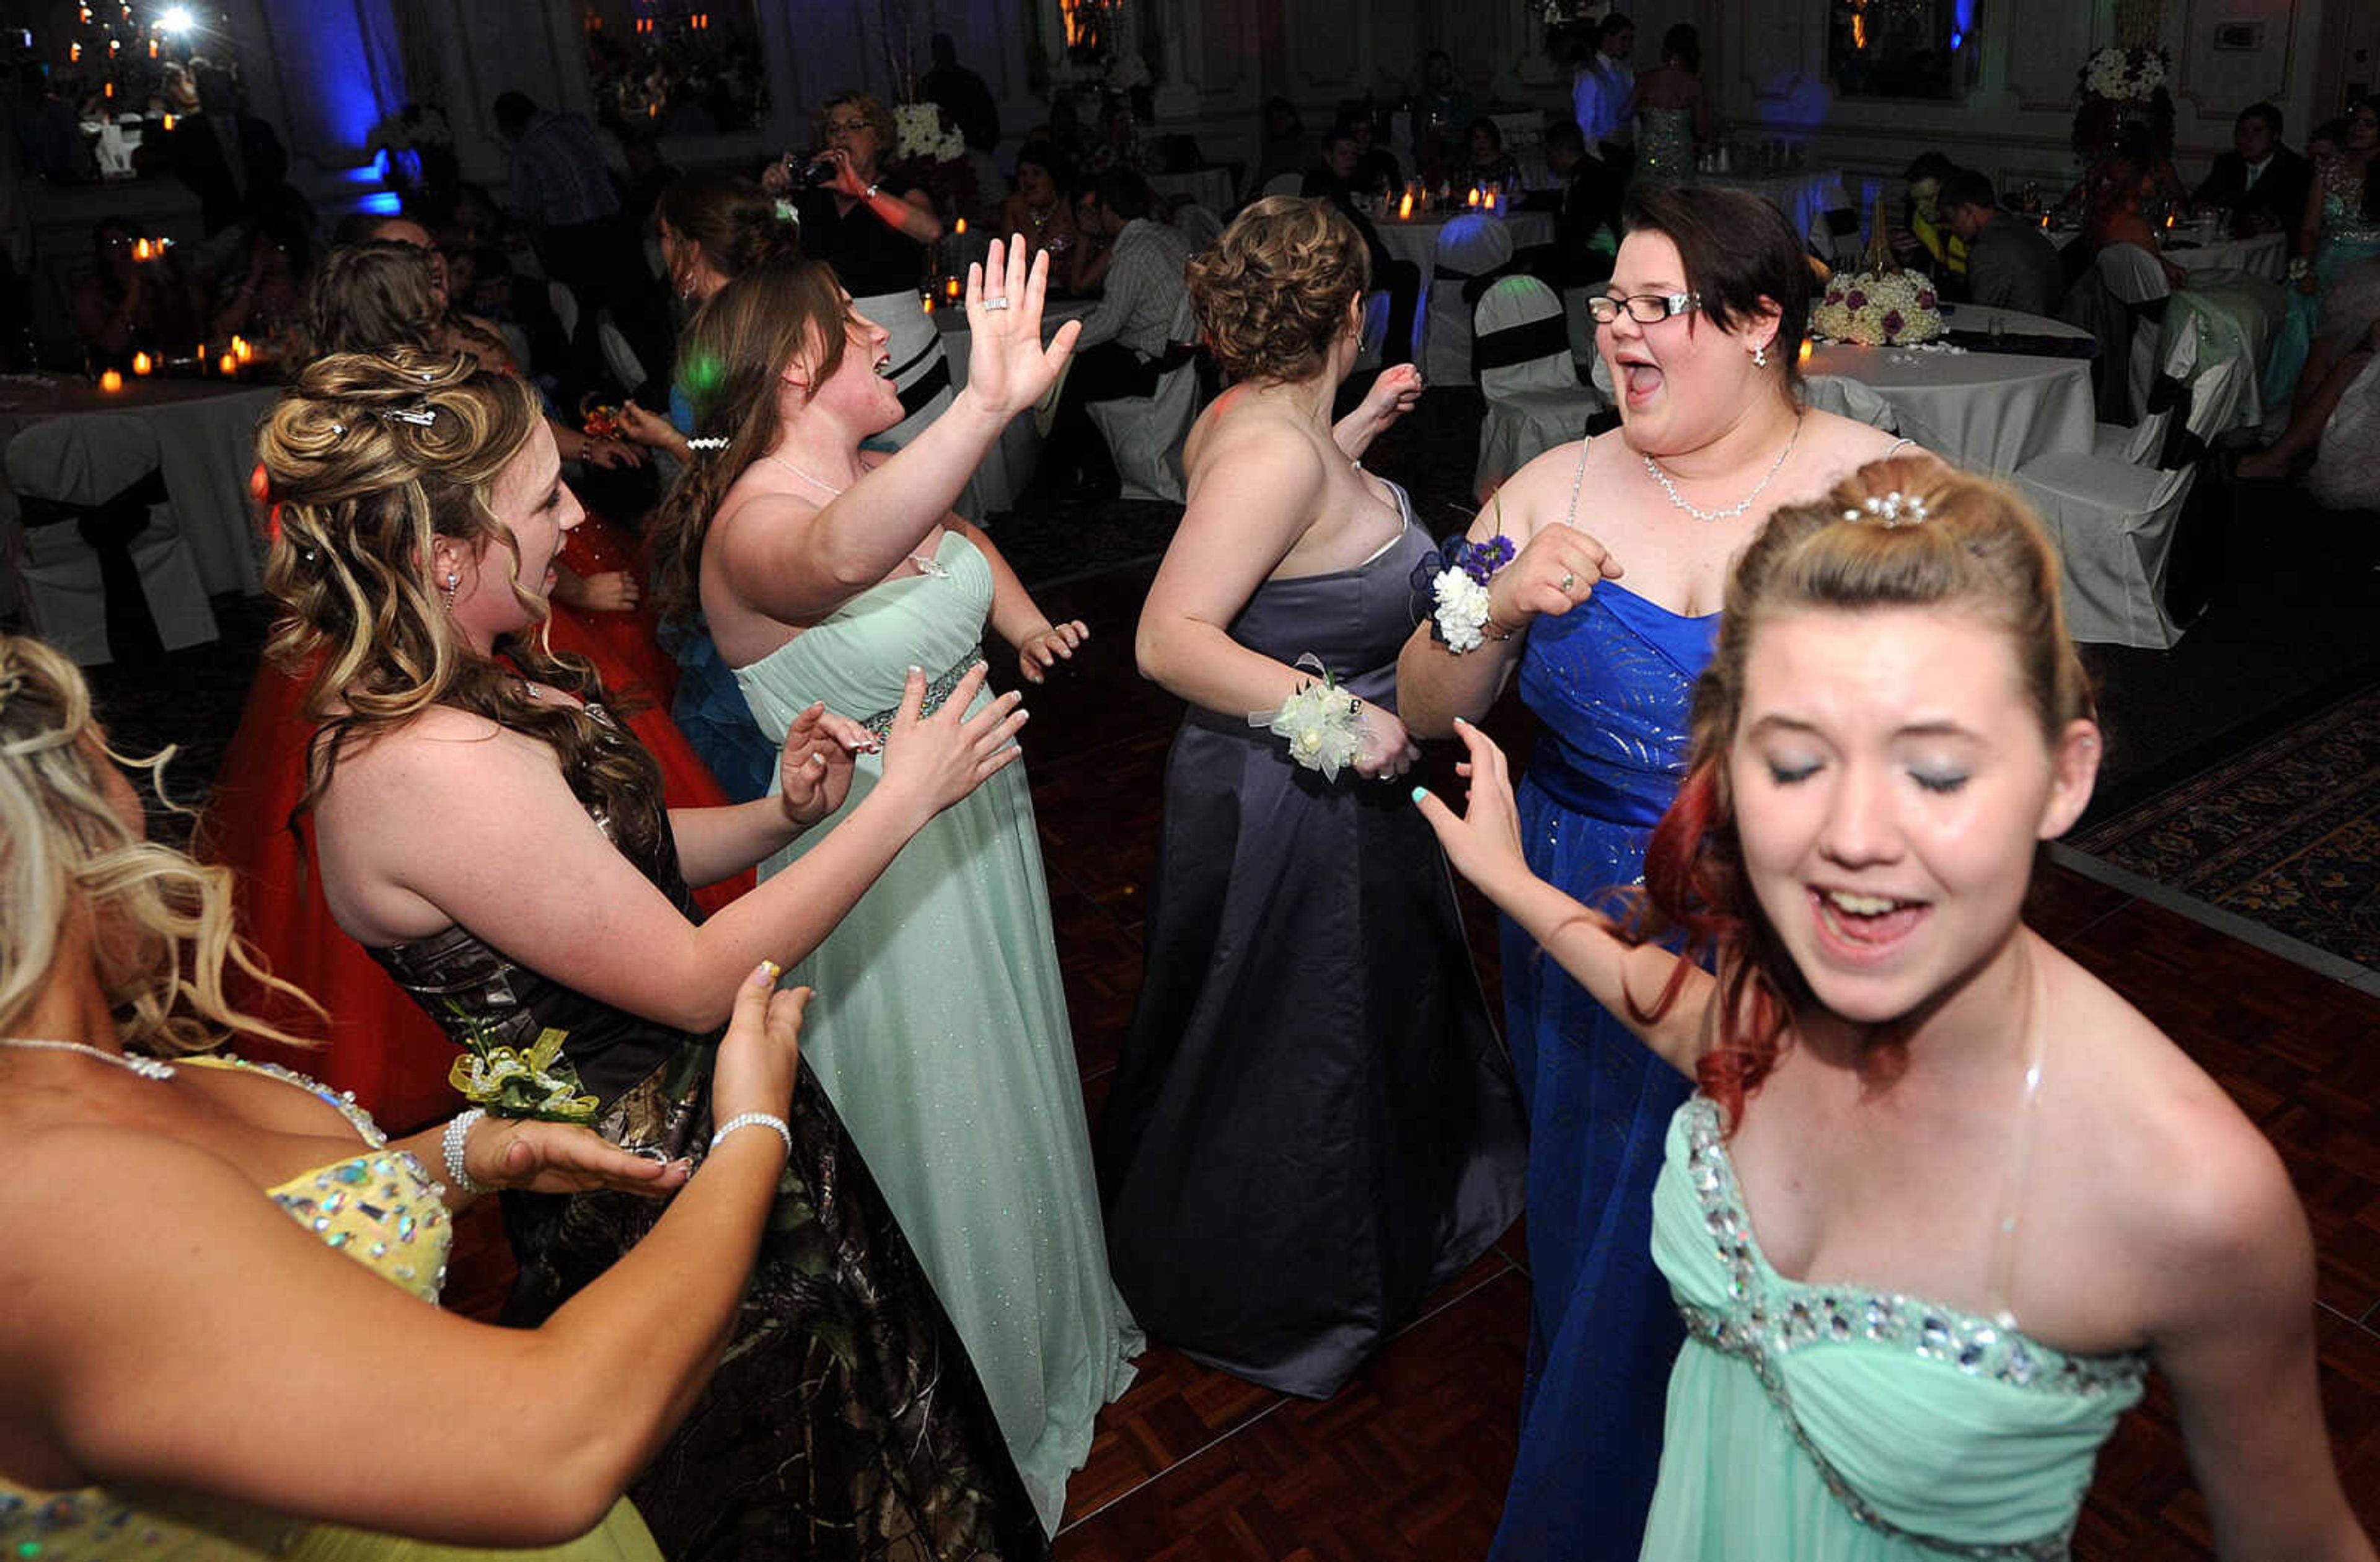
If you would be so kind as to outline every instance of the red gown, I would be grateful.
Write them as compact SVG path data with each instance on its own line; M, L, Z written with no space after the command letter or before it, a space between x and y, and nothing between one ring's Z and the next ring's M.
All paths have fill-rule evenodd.
M200 856L235 870L238 926L272 972L310 995L332 1016L328 1024L285 1000L273 1000L242 984L235 1000L300 1035L327 1037L325 1049L304 1053L243 1043L354 1095L386 1129L404 1132L457 1111L459 1099L446 1080L457 1051L442 1031L331 917L317 878L310 818L300 822L304 848L287 824L302 792L305 751L313 729L301 714L305 684L269 665L260 667L197 841ZM581 614L554 604L549 639L553 648L588 656L662 771L665 799L671 807L715 806L729 800L668 715L676 665L655 640L655 615L649 605L629 613ZM635 543L620 529L592 515L568 536L564 561L582 575L637 567ZM705 913L718 910L753 885L749 872L696 892Z

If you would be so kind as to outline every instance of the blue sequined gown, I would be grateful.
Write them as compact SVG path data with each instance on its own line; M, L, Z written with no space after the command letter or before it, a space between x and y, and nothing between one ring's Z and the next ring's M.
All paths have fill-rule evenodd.
M1683 1333L1668 1289L1651 1257L1652 1193L1670 1121L1690 1087L1593 1000L1515 924L1506 921L1501 945L1509 1037L1531 1123L1526 1224L1534 1307L1519 1454L1492 1557L1495 1562L1635 1558L1658 1466L1667 1384ZM1683 618L1607 580L1572 613L1535 624L1520 666L1520 695L1544 726L1517 793L1528 863L1540 877L1591 904L1597 892L1639 882L1647 837L1682 780L1693 686L1714 649L1718 616Z

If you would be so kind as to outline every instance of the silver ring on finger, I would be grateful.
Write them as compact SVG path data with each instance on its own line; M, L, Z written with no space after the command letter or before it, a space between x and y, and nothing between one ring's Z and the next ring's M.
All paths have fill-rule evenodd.
M1576 578L1574 572L1566 571L1560 581L1560 588L1566 596L1570 593L1574 586Z
M983 299L980 307L986 311L1003 311L1012 307L1012 301L1004 297Z

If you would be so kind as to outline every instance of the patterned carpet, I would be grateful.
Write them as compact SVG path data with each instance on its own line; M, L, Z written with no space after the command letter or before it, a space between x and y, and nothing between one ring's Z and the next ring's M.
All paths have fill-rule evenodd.
M2380 969L2380 687L2372 687L2242 751L2071 840L2076 849L2367 967Z

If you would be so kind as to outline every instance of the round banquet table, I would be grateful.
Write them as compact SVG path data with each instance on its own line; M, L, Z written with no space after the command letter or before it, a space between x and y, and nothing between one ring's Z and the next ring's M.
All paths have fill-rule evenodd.
M2226 238L2205 243L2196 242L2190 229L2177 228L2164 235L2160 246L2167 259L2186 271L2209 270L2246 272L2277 283L2284 279L2288 256L2287 236L2277 232L2240 239Z
M174 509L207 592L261 594L264 540L251 514L248 480L255 463L255 430L279 396L278 389L221 379L128 378L122 389L109 394L77 375L11 376L0 383L0 449L32 424L73 413L140 418L151 425L159 445L161 471ZM0 519L13 523L17 503L0 479ZM0 580L0 608L10 604L12 581Z
M1383 245L1395 258L1414 262L1427 277L1435 264L1438 238L1453 216L1468 214L1447 211L1404 220L1390 215L1374 219ZM1543 212L1507 210L1495 214L1509 228L1515 250L1552 243L1555 232L1552 214Z
M1840 170L1825 169L1767 175L1696 174L1693 182L1703 187L1730 189L1760 196L1781 209L1797 237L1806 241L1814 226L1830 211L1855 209Z
M2005 477L2024 462L2053 453L2088 454L2094 447L2095 416L2087 334L2055 319L1985 306L1961 305L1951 311L1947 323L1957 337L1986 343L1994 318L2001 324L2004 344L2054 346L2071 341L2078 356L2049 356L1985 348L1952 353L1829 343L1815 346L1801 366L1805 375L1838 375L1868 386L1892 408L1901 434L1967 470Z

